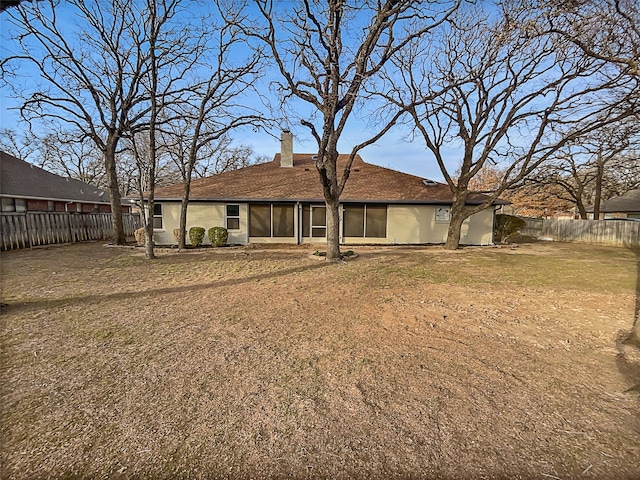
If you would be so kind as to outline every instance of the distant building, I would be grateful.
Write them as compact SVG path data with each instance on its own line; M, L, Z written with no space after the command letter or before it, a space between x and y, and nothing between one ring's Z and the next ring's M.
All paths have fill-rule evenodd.
M623 195L614 197L611 198L602 202L600 208L600 214L601 218L640 218L640 189L636 189L628 192ZM590 207L588 211L591 213L590 217L593 218L593 207Z
M95 213L111 213L110 198L108 193L92 185L73 179L59 176L6 153L0 151L0 189L1 209L2 213L15 212L62 212ZM122 202L123 213L129 213L132 205Z

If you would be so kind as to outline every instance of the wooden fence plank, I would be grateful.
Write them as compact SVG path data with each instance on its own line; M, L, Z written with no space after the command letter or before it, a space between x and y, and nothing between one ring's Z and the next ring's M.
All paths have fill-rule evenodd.
M538 238L548 238L556 241L588 243L590 244L640 248L640 222L611 220L569 220L547 219L531 219L525 218L526 226L521 234Z
M109 239L112 234L112 219L110 213L90 213L86 214L65 212L38 212L12 213L0 213L0 249L7 250L24 248L49 244ZM134 231L140 227L140 219L138 214L123 214L123 220L126 236L133 236Z

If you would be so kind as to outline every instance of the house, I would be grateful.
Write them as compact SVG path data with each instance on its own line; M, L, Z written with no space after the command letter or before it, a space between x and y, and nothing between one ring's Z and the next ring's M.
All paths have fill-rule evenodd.
M271 162L255 165L192 181L187 217L187 230L194 226L204 227L225 226L229 234L228 242L234 244L269 243L317 243L326 241L326 225L324 200L313 154L293 153L293 135L284 131L281 138L281 151ZM452 196L447 185L366 163L357 155L352 165L351 174L341 197L340 214L340 243L345 244L437 244L445 242L449 225ZM154 209L155 239L157 245L175 244L173 230L178 229L183 185L178 184L156 189ZM494 207L490 207L470 217L463 223L461 243L472 245L492 244L493 238ZM485 197L479 194L471 194L469 204L481 204ZM345 163L347 155L340 155L338 165Z
M623 195L614 197L611 198L602 202L600 208L601 218L607 219L612 218L636 218L640 219L640 189L634 189L636 190L631 190ZM591 212L591 218L593 218L593 207L591 207L587 210Z
M108 193L92 185L76 180L59 176L6 153L0 151L0 198L3 213L14 212L68 212L91 213L107 213L111 212L110 199ZM128 204L123 204L123 212L128 213L132 207Z

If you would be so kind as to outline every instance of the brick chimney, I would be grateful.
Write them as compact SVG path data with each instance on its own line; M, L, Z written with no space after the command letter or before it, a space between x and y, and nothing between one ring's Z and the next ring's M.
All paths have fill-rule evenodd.
M281 167L293 167L293 134L288 130L283 130L281 137Z

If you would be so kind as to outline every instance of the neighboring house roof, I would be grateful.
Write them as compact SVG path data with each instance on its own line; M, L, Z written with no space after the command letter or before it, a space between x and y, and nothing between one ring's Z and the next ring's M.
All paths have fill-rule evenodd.
M640 189L636 189L628 192L621 196L613 197L602 202L599 210L604 213L613 213L636 212L640 212ZM589 210L593 212L593 207Z
M6 153L0 151L0 196L8 197L34 199L100 204L110 204L109 194L92 185L77 180L59 176Z
M280 167L280 154L276 154L272 161L191 181L190 201L291 201L324 202L323 191L312 154L294 154L293 159L294 167ZM421 203L449 204L453 201L448 185L434 182L426 186L423 178L366 163L357 155L352 165L350 175L340 199L343 202ZM182 183L155 189L155 200L180 200L183 193ZM480 204L487 197L474 193L469 196L467 204ZM338 168L339 173L349 155L339 155ZM497 201L497 205L507 202Z

